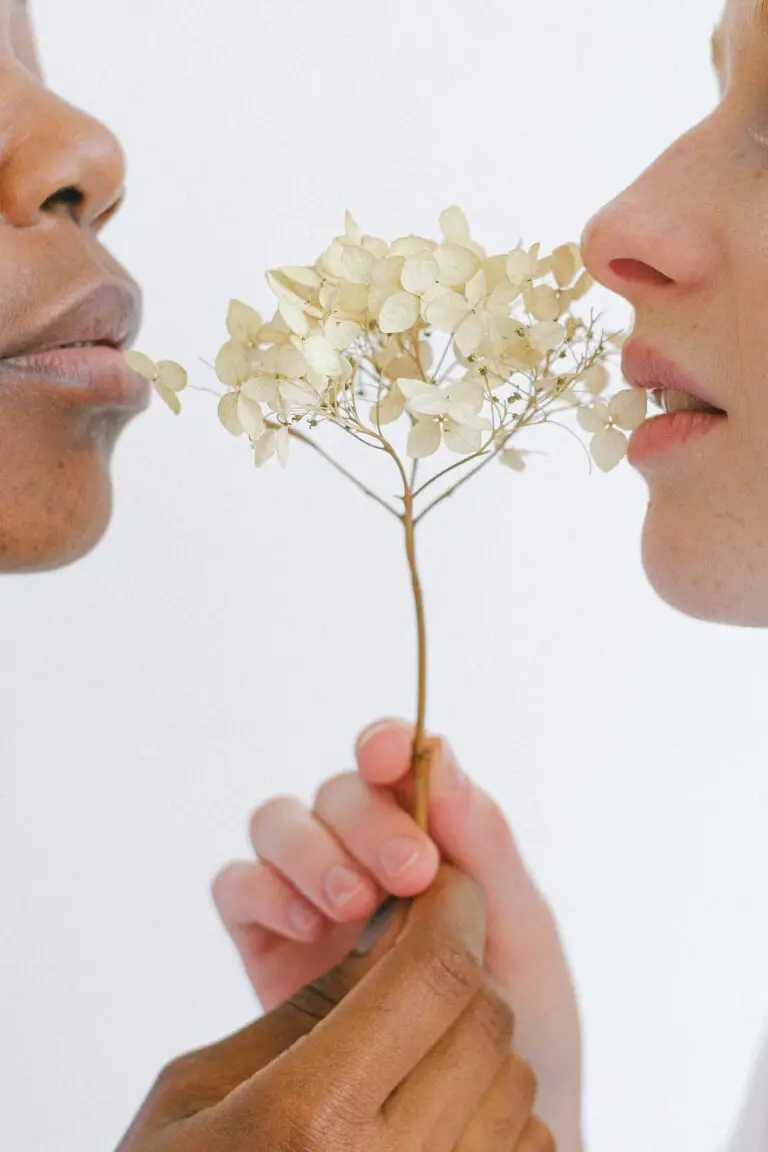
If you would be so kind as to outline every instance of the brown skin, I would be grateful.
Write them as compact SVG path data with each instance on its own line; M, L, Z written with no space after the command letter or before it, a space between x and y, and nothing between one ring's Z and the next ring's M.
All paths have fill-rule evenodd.
M651 582L663 598L687 614L709 620L745 625L768 626L768 386L768 326L765 321L768 275L768 17L757 17L758 0L729 0L715 43L722 100L715 110L668 149L631 186L598 213L585 230L583 246L586 265L599 281L625 297L635 307L635 336L684 368L729 416L716 430L641 465L640 470L651 491L644 535L644 564Z
M123 156L117 141L101 124L62 101L43 86L26 5L17 0L0 0L0 302L0 357L4 360L34 340L34 336L93 290L101 288L121 295L126 340L135 334L139 319L139 289L98 241L98 233L121 201L125 174ZM138 406L87 405L49 382L32 381L3 364L0 373L0 571L32 570L65 564L84 554L99 540L108 522L111 503L109 460L115 440Z
M530 1113L537 1085L529 1065L509 1052L514 1023L511 1012L484 985L485 924L473 881L445 866L428 894L415 902L404 927L398 923L366 959L353 958L245 1030L215 1046L183 1058L166 1068L117 1152L303 1152L544 1152L554 1152L555 1143L548 1129Z
M400 940L387 939L364 960L354 957L238 1035L167 1066L121 1145L121 1152L309 1152L314 1149L377 1152L430 1148L430 1152L547 1152L555 1147L547 1128L531 1115L536 1083L528 1064L509 1053L514 1020L508 1007L484 986L484 898L472 881L447 868L414 909ZM81 556L98 541L108 522L111 502L109 459L118 433L147 400L129 381L119 349L130 343L139 325L140 297L137 287L99 243L98 233L123 199L124 163L119 144L102 125L58 99L43 86L26 5L19 0L0 0L0 513L0 571L24 571L63 565ZM72 356L59 350L83 341L108 343L121 369L103 369L102 354L74 353L88 363L86 387L71 382ZM40 353L55 347L53 367L40 368Z

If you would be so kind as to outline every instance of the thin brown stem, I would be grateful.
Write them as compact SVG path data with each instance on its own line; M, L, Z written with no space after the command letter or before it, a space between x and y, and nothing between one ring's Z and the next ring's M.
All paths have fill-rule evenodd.
M417 627L417 656L418 660L416 720L411 763L413 775L413 817L418 826L426 832L428 823L428 802L431 750L426 739L427 667L427 642L424 600L416 554L415 536L416 520L413 514L413 495L407 484L404 491L404 510L402 519L404 524L406 553L410 572Z
M398 520L402 522L403 516L391 506L380 496L368 487L353 474L340 464L313 439L295 428L289 426L288 430L290 437L304 444L320 455L329 465L343 476L367 496L378 504ZM275 428L279 427L270 421L268 427Z

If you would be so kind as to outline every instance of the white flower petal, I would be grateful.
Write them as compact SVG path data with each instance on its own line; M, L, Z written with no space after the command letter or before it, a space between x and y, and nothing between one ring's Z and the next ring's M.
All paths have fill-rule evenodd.
M386 395L384 395L379 403L371 407L371 421L374 427L390 424L398 420L405 410L405 397L397 384L393 383Z
M577 420L582 429L590 433L597 433L607 428L610 423L609 406L601 400L595 403L587 406L582 406L578 409Z
M462 424L458 424L451 420L446 420L443 432L445 445L451 451L461 455L473 454L479 451L482 445L482 437L481 432L466 427Z
M508 279L513 286L522 285L531 275L533 270L531 260L528 254L525 250L518 248L509 253L506 266L507 275Z
M442 332L453 333L471 311L465 297L446 289L437 291L424 306L424 317L428 323Z
M465 405L474 414L480 412L486 397L485 389L481 379L466 376L464 379L448 386L446 392L451 402Z
M533 325L529 331L528 336L531 345L541 354L545 354L558 348L565 338L566 332L563 325L554 321L542 321Z
M158 383L160 383L171 392L178 393L184 390L188 382L188 375L185 369L176 362L167 360L162 360L157 362L157 371Z
M218 416L221 423L226 430L233 436L240 436L244 430L237 413L238 413L238 405L240 397L237 392L230 392L221 397L218 406Z
M322 283L321 278L315 270L311 268L303 266L285 266L280 268L280 273L287 279L306 288L317 290Z
M268 429L254 444L254 460L256 467L262 467L275 453L277 444L276 434L274 430Z
M451 206L441 213L439 219L439 225L446 241L456 244L463 244L469 239L470 229L466 216L459 206Z
M628 442L624 434L616 428L606 428L593 437L589 449L593 460L598 468L605 473L614 469L626 455L628 450Z
M486 333L486 328L482 316L471 312L461 323L455 333L455 343L461 353L466 357L475 353L480 345Z
M260 406L241 392L238 399L237 415L241 425L250 438L256 440L263 434L265 427L263 415Z
M421 294L436 284L439 269L438 264L429 250L426 250L408 258L405 262L401 276L402 287L407 291L414 294Z
M342 256L341 261L344 280L359 285L366 285L370 283L372 273L376 261L374 255L361 247L346 247Z
M154 382L154 388L156 392L169 408L177 415L181 412L181 406L177 394L166 387L158 380Z
M382 332L391 334L405 332L414 326L419 318L419 301L417 297L405 291L401 291L393 294L384 301L380 311L378 324Z
M503 450L499 456L499 462L514 471L519 472L523 472L526 467L526 453L522 450L511 448Z
M243 344L258 345L260 331L263 325L262 319L258 312L243 302L236 299L230 300L226 323L229 334L233 339Z
M476 273L480 266L480 261L475 253L469 249L460 245L447 243L439 247L436 252L436 258L439 268L439 282L448 287L459 287L465 285Z
M276 452L278 461L283 468L287 467L289 459L290 435L288 427L281 427L276 434L275 440Z
M305 337L309 330L309 323L303 305L299 305L293 300L286 298L282 298L279 302L278 309L281 316L292 332L301 338Z
M608 385L609 381L608 371L605 365L601 364L594 364L581 375L578 380L578 384L584 388L587 392L594 395L598 395L603 392Z
M324 335L334 349L338 351L345 351L361 333L361 326L357 322L349 320L341 320L330 316L326 321L324 327Z
M156 365L149 357L142 353L134 350L129 350L124 353L124 358L131 369L149 381L153 381L157 378L158 372Z
M397 381L398 388L408 402L420 396L430 396L436 393L440 393L438 386L430 382L421 379L405 378L400 377Z
M235 387L251 376L253 372L253 355L250 349L236 341L230 340L221 347L215 362L215 371L219 381L229 387Z
M324 336L316 335L308 338L303 344L303 354L308 365L317 372L324 376L339 376L343 371L344 364L341 356L329 341Z
M307 370L307 363L302 352L291 343L280 347L276 360L276 371L282 376L290 378L297 378L303 376Z
M524 295L525 305L532 316L538 321L554 321L562 310L556 291L550 285L542 284L528 288Z
M639 388L619 391L611 400L609 406L610 418L615 425L626 431L633 431L641 425L646 418L648 409L648 392Z
M442 431L439 423L431 420L422 420L415 423L409 435L406 450L408 457L415 459L427 458L437 452L440 446L442 437Z

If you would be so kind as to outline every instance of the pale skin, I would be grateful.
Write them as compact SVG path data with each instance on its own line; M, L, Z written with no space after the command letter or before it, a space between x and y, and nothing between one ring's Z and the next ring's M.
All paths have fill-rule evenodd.
M768 393L765 383L768 343L764 301L768 298L768 6L755 0L729 0L712 45L722 98L715 111L669 148L644 174L591 220L582 239L585 264L597 280L624 297L635 309L635 335L697 379L725 416L710 433L638 465L651 493L644 534L643 562L650 581L661 596L679 610L701 619L762 627L768 625ZM435 771L428 838L408 817L408 732L397 721L365 733L357 747L357 771L326 781L310 811L289 798L278 798L254 813L251 836L258 861L232 864L214 882L215 899L257 994L267 1007L343 951L354 923L367 915L383 891L406 897L423 891L431 882L440 855L459 864L482 884L488 898L489 928L485 961L501 992L516 1005L516 1046L531 1062L540 1080L540 1107L563 1149L580 1148L578 1019L567 964L549 911L527 873L502 814L470 780L452 777L453 757L444 744ZM341 905L329 899L328 880L340 865L356 874ZM402 851L403 870L394 874L385 867L392 843L405 835L413 843ZM755 1148L746 1113L733 1152Z
M422 1152L552 1152L553 1135L535 1113L536 1078L528 1062L513 1051L514 1013L498 993L484 964L488 942L487 898L480 885L458 869L444 865L408 912L403 906L385 938L361 955L334 955L341 963L326 976L332 958L271 1003L269 1013L234 1037L168 1063L127 1132L119 1152L326 1152ZM122 352L136 334L140 318L140 289L100 243L100 232L122 203L126 169L120 145L104 125L62 101L45 87L37 59L28 6L20 0L0 0L0 572L21 572L56 567L80 558L100 539L108 523L111 501L109 458L119 432L148 400L142 380L127 369Z

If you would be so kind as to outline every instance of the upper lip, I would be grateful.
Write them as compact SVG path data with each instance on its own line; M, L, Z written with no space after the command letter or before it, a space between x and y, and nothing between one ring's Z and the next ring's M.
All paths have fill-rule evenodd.
M77 344L101 344L121 350L129 345L137 334L141 316L141 297L138 289L130 280L110 279L90 284L62 308L55 308L39 320L36 326L20 336L12 346L2 350L2 359L17 359Z
M638 339L632 339L623 347L621 361L623 375L629 383L635 387L650 390L675 390L685 392L712 407L723 411L722 407L706 388L671 360L663 356L647 344Z

